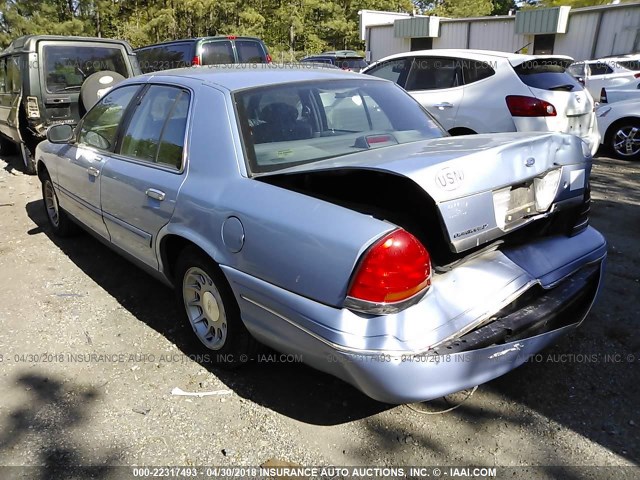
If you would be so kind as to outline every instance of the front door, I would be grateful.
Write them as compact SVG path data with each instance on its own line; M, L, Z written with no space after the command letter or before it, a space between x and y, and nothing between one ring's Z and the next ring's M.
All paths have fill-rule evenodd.
M130 85L115 90L106 95L85 117L79 126L77 142L69 146L58 166L57 182L61 195L59 200L62 207L84 224L102 236L109 237L101 215L100 206L101 173L116 143L119 124L130 102L140 88L140 85Z

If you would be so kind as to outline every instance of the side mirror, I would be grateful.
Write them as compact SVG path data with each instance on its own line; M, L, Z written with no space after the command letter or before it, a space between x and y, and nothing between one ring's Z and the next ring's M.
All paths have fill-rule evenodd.
M48 129L46 134L48 142L55 144L66 144L71 142L74 138L74 132L73 128L69 125L65 124L61 124L52 126Z
M579 76L579 77L576 78L578 82L584 86L585 85L585 81L584 77Z

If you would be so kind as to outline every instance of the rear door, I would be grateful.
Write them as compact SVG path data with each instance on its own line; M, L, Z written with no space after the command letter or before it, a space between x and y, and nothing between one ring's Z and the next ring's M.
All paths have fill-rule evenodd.
M22 100L22 77L20 73L20 57L16 55L12 56L6 56L0 59L0 132L15 142L21 142L21 137L18 130L18 119L20 104Z
M582 137L590 135L595 125L594 102L591 96L575 78L565 71L568 61L564 59L556 59L549 57L525 62L514 67L519 78L529 89L535 97L550 103L555 107L556 112L555 116L529 118L525 117L514 117L514 122L540 121L539 128L522 128L522 130L541 130L556 131L573 134Z
M425 57L414 57L404 88L421 104L448 130L456 127L456 116L464 97L464 92L461 63L456 58L436 57Z
M103 217L113 243L122 248L150 267L158 269L158 260L155 254L155 244L158 232L169 220L173 213L179 189L186 175L183 158L188 115L191 96L189 91L177 86L155 84L148 86L136 102L136 107L124 129L115 154L111 156L102 171L101 192L101 201Z
M614 73L613 68L605 62L599 61L595 62L591 62L587 63L587 75L585 78L585 86L594 99L599 99L602 87L606 87L611 77Z

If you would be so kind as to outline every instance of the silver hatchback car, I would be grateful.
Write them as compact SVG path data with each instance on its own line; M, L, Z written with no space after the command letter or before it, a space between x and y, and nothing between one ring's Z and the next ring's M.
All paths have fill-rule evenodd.
M560 134L499 134L450 138L419 104L393 82L335 70L238 67L176 70L125 80L101 99L74 130L64 125L52 127L37 150L38 168L48 220L56 234L69 235L79 223L148 272L174 287L183 312L201 346L221 362L250 358L255 339L282 352L300 355L308 365L343 379L377 400L393 403L427 400L490 380L509 371L583 321L599 290L606 251L606 240L588 224L590 153L579 137Z

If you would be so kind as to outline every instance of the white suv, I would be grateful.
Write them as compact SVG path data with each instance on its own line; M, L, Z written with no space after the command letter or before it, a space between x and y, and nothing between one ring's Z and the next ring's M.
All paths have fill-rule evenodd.
M521 131L551 131L575 134L587 143L592 153L596 152L600 142L596 121L593 98L574 77L566 73L565 69L574 60L565 56L537 56L478 50L441 49L408 52L389 56L369 66L363 73L391 80L403 87L437 119L453 135Z
M574 63L567 68L567 72L580 80L595 99L599 98L604 88L619 87L624 86L631 82L640 78L640 55L629 55L618 57L612 57L596 60L592 60Z

